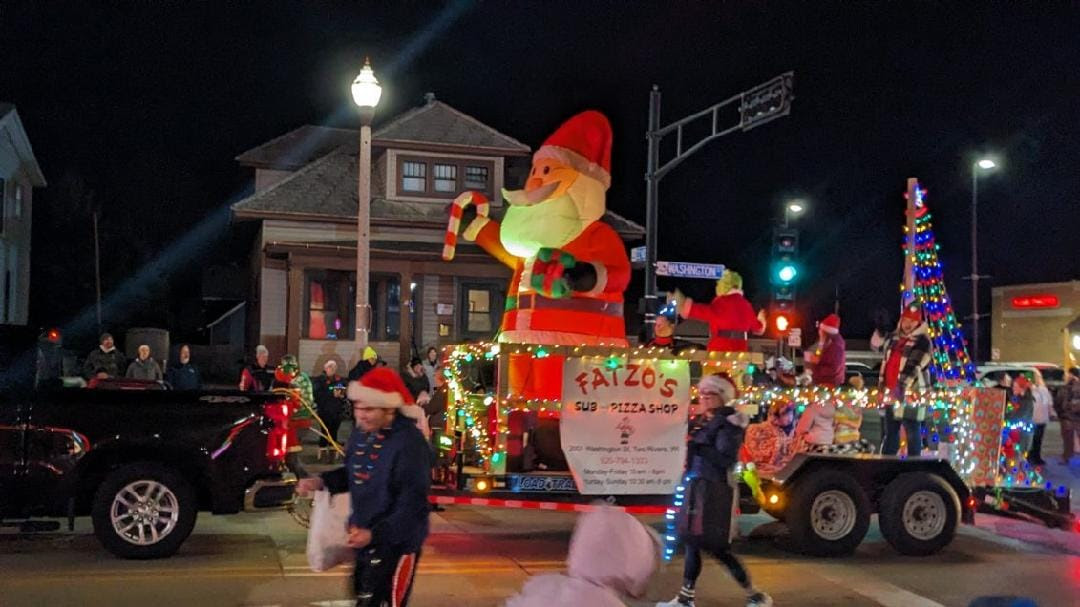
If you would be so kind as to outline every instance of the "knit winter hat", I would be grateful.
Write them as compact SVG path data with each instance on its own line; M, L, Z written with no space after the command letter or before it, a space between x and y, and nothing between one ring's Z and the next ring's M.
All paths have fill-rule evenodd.
M819 324L819 328L831 335L839 334L840 322L840 317L836 314L828 314Z
M719 393L722 397L725 403L732 401L738 396L738 390L733 380L726 373L715 373L704 377L699 381L698 388L699 393L703 391L714 391Z
M399 408L413 404L413 399L399 374L388 367L378 367L365 373L359 381L353 381L348 384L347 391L347 398L353 402L354 407L369 408Z
M369 346L364 348L361 356L361 360L366 361L374 361L378 359L378 355L375 349Z

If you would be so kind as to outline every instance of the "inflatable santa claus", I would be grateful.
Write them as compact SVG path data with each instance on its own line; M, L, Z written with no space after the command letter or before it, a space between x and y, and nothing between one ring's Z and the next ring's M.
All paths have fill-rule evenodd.
M533 156L531 171L523 190L502 191L509 206L501 223L489 217L487 200L478 192L464 192L454 202L443 258L451 259L462 209L471 204L476 205L478 214L462 234L513 270L499 336L501 342L562 345L626 345L622 296L630 277L630 264L622 241L612 228L600 220L605 212L605 195L610 183L612 132L607 117L596 111L585 111L568 120L546 140Z
M710 338L707 347L709 351L748 351L748 333L759 335L765 332L765 312L761 311L755 315L752 306L742 293L742 277L734 271L726 270L716 284L716 296L709 304L697 303L676 291L676 302L681 317L705 322L709 324Z

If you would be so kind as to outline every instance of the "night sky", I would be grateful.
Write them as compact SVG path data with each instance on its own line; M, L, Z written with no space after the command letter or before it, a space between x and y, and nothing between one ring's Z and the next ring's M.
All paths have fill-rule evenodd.
M347 87L368 54L386 90L378 114L384 119L421 103L426 92L535 148L564 118L589 107L608 114L616 131L609 208L644 224L645 135L649 88L662 87L664 124L789 70L795 70L795 100L791 116L714 142L666 177L661 186L660 259L723 263L743 273L751 299L766 304L769 231L788 196L808 199L812 212L799 219L806 270L799 288L799 306L811 319L830 310L837 290L848 337L867 337L876 309L896 310L905 178L917 176L927 189L949 287L960 315L970 311L970 228L971 164L980 152L996 153L1003 168L980 179L980 267L993 276L982 295L982 307L989 305L989 285L1079 279L1080 121L1080 6L1063 3L996 3L980 11L947 3L697 2L544 2L390 3L140 3L140 8L104 8L95 3L4 2L0 9L0 100L16 103L50 187L36 193L32 313L37 323L66 323L93 301L89 208L101 208L104 289L119 303L106 320L112 324L148 322L185 324L199 268L241 256L244 233L221 222L221 209L252 189L232 157L304 123L351 126L357 122ZM706 281L660 282L703 297L712 291Z

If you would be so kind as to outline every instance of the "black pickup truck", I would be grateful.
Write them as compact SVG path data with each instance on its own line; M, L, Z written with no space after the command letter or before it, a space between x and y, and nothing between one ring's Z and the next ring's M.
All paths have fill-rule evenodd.
M33 518L68 518L70 530L74 516L91 515L96 536L107 550L124 558L159 558L174 554L192 531L198 511L223 514L283 506L292 499L295 479L284 467L287 411L282 397L269 393L244 393L237 391L176 391L122 383L117 389L68 387L59 375L59 339L55 333L41 334L21 327L0 326L0 520L16 523L25 530L50 524Z

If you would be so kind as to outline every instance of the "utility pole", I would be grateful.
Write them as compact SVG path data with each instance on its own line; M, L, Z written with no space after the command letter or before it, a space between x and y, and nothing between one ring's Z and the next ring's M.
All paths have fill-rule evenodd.
M659 201L658 188L660 180L680 163L714 139L739 131L746 131L789 114L793 98L793 72L787 72L753 88L744 91L699 112L689 115L666 126L660 127L660 114L661 94L658 86L654 85L650 94L647 140L646 195L646 252L644 308L645 338L648 342L654 337L655 320L659 305L656 279L658 212ZM708 135L687 146L684 141L684 126L706 119L711 126ZM673 133L676 138L676 155L661 166L659 157L659 147L663 137ZM733 126L721 129L719 113L721 109L738 101L739 121Z
M100 255L99 246L98 212L95 208L92 213L94 245L95 279L96 293L96 314L98 334L100 335L103 331L103 325L101 301Z

